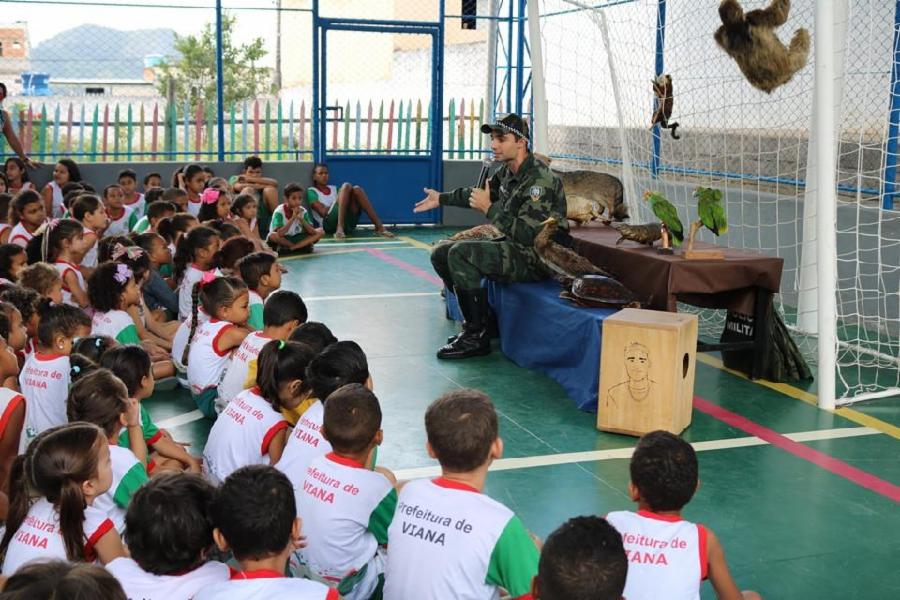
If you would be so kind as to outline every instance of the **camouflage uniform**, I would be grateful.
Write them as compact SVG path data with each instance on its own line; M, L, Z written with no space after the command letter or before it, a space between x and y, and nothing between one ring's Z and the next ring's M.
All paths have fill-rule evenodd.
M505 164L490 180L491 205L486 216L506 237L501 241L443 241L432 250L431 259L435 270L449 288L468 290L480 288L483 277L502 282L535 281L547 278L548 274L540 262L533 247L534 239L542 227L541 223L552 215L557 218L561 228L567 229L565 196L561 181L547 166L536 160L530 152L515 174ZM440 194L440 204L468 208L472 187Z

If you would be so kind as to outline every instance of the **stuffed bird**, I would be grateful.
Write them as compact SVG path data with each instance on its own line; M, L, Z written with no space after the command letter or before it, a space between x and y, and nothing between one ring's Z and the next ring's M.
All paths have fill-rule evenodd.
M699 219L705 227L717 236L727 233L728 229L724 208L722 204L722 191L717 189L710 188L698 187L694 194L698 201L698 213Z
M551 272L561 281L569 280L589 274L611 276L608 272L592 263L586 258L556 242L554 238L558 230L558 222L553 216L542 222L543 228L534 239L534 248L538 257L545 266Z
M651 208L654 214L666 228L672 237L672 245L676 246L680 245L684 238L684 227L678 215L677 208L663 196L659 193L646 191L644 195L644 199L650 202Z

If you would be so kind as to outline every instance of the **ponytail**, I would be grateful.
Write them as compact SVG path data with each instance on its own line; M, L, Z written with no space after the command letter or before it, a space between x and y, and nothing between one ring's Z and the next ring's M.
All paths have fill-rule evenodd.
M176 246L176 252L174 258L174 275L176 282L180 283L187 268L188 264L194 260L196 250L200 248L204 248L208 246L214 238L219 236L218 232L210 227L202 226L198 226L179 239Z
M311 392L311 388L306 382L304 375L306 368L316 355L315 351L307 345L297 342L286 342L274 339L263 347L257 359L257 371L256 384L261 394L272 406L274 410L279 411L283 408L279 395L279 391L282 385L291 381L300 380L301 385L299 395L307 395Z
M27 449L25 454L17 456L13 462L9 474L9 490L7 518L5 524L6 528L0 546L0 561L5 560L6 552L13 537L26 517L31 505L31 499L30 486L26 474L25 464L30 457L33 443Z
M202 281L193 284L191 296L192 303L191 314L191 325L188 339L182 354L181 362L186 368L188 364L190 346L198 326L198 310L200 290L203 285Z
M232 305L237 297L247 291L247 284L238 278L227 276L216 276L210 279L208 271L203 279L195 283L192 289L192 295L191 326L188 340L182 355L182 365L187 366L189 358L189 349L199 324L199 309L202 305L203 310L210 318L214 318L221 307Z

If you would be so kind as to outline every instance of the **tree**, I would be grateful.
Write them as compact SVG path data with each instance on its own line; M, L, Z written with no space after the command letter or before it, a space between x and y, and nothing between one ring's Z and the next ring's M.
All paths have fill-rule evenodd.
M176 34L174 47L181 57L171 63L165 62L159 66L158 89L161 95L167 96L169 79L173 81L175 98L189 100L192 111L196 111L198 105L213 101L216 97L216 32L213 24L207 23L199 37L191 35L183 37ZM268 53L263 46L263 38L256 37L251 43L235 47L232 39L236 18L224 13L222 19L224 96L225 106L255 97L261 93L267 93L273 90L269 68L258 66L259 61Z

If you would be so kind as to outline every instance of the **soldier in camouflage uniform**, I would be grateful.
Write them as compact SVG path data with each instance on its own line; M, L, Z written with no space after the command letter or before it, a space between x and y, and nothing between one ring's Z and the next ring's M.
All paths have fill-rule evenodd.
M432 251L431 259L435 269L450 290L456 294L464 319L462 332L450 340L437 353L438 358L452 359L489 354L491 350L487 326L489 314L486 291L480 284L483 277L502 282L537 281L548 277L534 250L534 239L547 217L554 216L562 228L566 228L566 201L561 181L547 166L536 160L528 148L528 125L517 115L510 114L492 124L482 125L482 132L491 135L491 145L496 159L505 163L486 183L484 188L461 188L448 193L426 190L428 196L416 205L416 212L433 209L440 205L470 207L485 213L488 218L505 236L498 241L441 241Z

